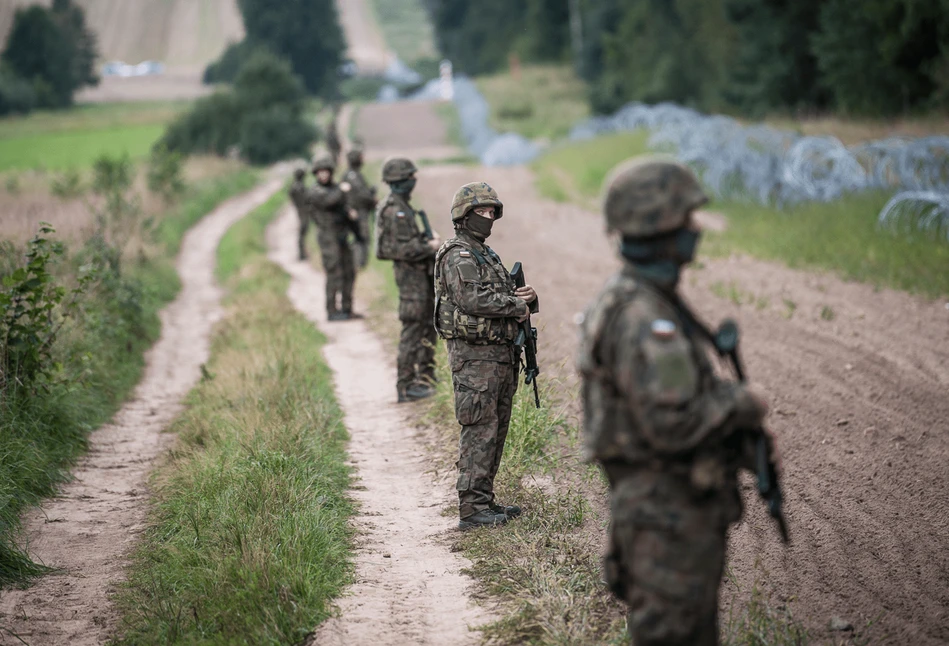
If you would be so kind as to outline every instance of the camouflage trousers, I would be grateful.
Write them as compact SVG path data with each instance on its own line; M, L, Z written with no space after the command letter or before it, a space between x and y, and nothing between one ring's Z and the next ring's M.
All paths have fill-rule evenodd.
M352 249L345 234L328 227L319 229L317 237L324 271L326 275L326 306L328 314L338 311L352 311L352 298L355 279L355 267Z
M606 579L614 593L627 602L629 610L627 623L632 643L638 646L717 646L719 642L718 619L718 593L725 561L727 528L733 516L734 503L717 494L695 496L687 474L644 472L636 475L619 477L607 467L611 483L611 522L609 551L604 560Z
M355 242L353 246L355 257L355 263L358 268L362 269L367 266L369 258L371 234L370 233L370 211L366 210L359 210L359 228L363 242Z
M432 323L432 317L422 320L403 320L398 350L397 365L397 388L400 393L404 393L406 389L414 383L426 382L432 384L435 380L435 345L437 341L437 334Z
M462 428L460 433L457 489L459 497L459 516L465 518L490 507L494 500L494 481L498 471L508 431L518 379L518 364L483 360L466 360L452 375L456 417Z
M307 258L306 241L306 236L308 232L310 224L310 218L307 216L300 216L298 240L299 258L302 260Z

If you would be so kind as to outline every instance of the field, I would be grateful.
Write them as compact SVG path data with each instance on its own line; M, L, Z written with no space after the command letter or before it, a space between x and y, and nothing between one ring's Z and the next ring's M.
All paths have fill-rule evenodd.
M949 294L949 275L939 269L949 266L949 246L944 241L921 235L894 235L877 227L876 218L890 196L877 192L850 195L831 203L808 203L782 209L735 201L714 202L708 208L725 216L729 223L723 233L709 233L702 250L717 255L726 255L739 250L763 259L780 261L792 267L832 270L847 279L916 292L934 297ZM648 152L646 132L632 132L606 136L574 144L565 144L553 149L534 163L537 186L543 195L560 202L576 202L596 211L603 181L611 168L627 158Z
M121 60L133 64L146 60L158 60L173 68L201 69L220 54L229 42L243 38L243 25L235 0L138 0L131 2L124 0L78 0L78 4L86 10L87 21L98 37L102 60ZM4 0L0 5L0 43L5 42L16 8L31 4L51 5L51 0Z
M421 0L366 0L371 7L387 44L406 64L410 65L424 59L432 59L438 56L434 40L434 35Z

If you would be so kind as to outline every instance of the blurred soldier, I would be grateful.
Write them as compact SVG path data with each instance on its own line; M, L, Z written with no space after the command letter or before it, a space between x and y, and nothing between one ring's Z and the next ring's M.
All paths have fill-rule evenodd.
M337 123L339 111L338 107L334 106L332 112L330 120L327 126L325 135L326 139L326 145L332 158L334 165L338 164L341 151L341 143L338 131L338 127Z
M452 374L456 417L461 426L457 489L459 497L460 529L501 524L521 513L518 507L497 505L494 495L494 482L502 456L518 380L518 353L514 345L519 321L526 320L538 307L537 295L530 285L518 289L498 255L484 243L491 233L494 222L503 216L503 206L495 191L486 183L478 182L462 186L454 196L451 213L456 235L442 246L436 257L435 274L436 311L435 322L439 336L446 340Z
M306 249L305 239L309 228L310 218L305 201L306 193L305 179L306 173L304 168L299 168L294 171L294 179L289 189L289 196L297 212L299 219L299 235L298 239L299 255L299 260L306 260L308 256Z
M706 646L718 644L718 590L724 565L727 527L742 515L736 472L740 466L753 466L744 430L760 424L768 409L763 399L755 390L716 377L710 357L711 336L676 292L681 267L693 260L700 233L691 216L707 199L690 169L662 158L647 158L620 165L606 184L604 210L608 230L622 235L621 253L626 263L585 312L582 324L578 366L583 379L584 431L587 457L600 463L609 479L611 496L610 547L603 564L610 589L629 604L628 625L633 644L644 645Z
M365 267L368 261L370 222L371 211L376 207L376 187L368 185L361 171L363 164L363 152L361 148L354 147L347 152L347 159L349 167L340 185L341 189L346 193L347 203L349 207L357 212L360 234L364 241L356 245L356 265L361 268Z
M434 352L436 337L433 325L434 303L433 279L435 255L442 243L432 232L424 212L415 210L410 204L411 195L416 183L416 167L410 160L403 158L391 158L383 165L382 178L390 186L391 192L378 215L376 254L380 260L392 260L396 283L399 289L399 316L402 326L397 363L397 396L400 403L425 398L434 394L435 369Z
M355 268L349 234L353 231L359 239L355 212L347 209L345 195L338 185L333 182L334 163L330 155L323 155L314 162L313 172L318 182L306 192L306 204L317 227L317 237L326 279L326 304L329 321L341 321L356 317L352 310L352 296L355 277Z

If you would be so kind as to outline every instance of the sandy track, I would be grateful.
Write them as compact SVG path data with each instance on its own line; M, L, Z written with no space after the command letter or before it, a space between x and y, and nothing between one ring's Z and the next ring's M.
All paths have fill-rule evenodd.
M60 645L80 646L104 643L116 619L107 597L123 576L127 556L145 525L148 474L155 460L175 439L161 432L180 412L182 399L200 377L200 366L208 359L210 330L220 316L220 291L214 280L215 249L227 229L279 190L285 178L281 176L219 206L185 235L177 265L183 288L175 301L161 312L162 336L148 353L145 373L131 400L118 412L112 423L91 434L90 447L73 472L74 480L64 487L58 496L24 515L29 551L36 560L63 571L40 579L31 589L4 592L0 598L0 624L23 637L31 646ZM6 634L0 634L0 644L21 644Z
M448 143L448 134L446 125L439 117L435 109L436 102L420 101L388 104L369 104L361 107L356 117L356 131L370 144L366 151L367 160L381 160L393 155L411 154L416 161L446 159L463 155L464 151Z
M369 75L383 74L395 55L388 49L374 15L367 3L372 0L335 0L340 21L347 40L347 57L354 61L362 74Z
M689 271L684 279L686 296L712 322L728 316L738 319L745 335L744 352L750 375L768 390L774 411L769 423L779 436L786 467L787 506L795 544L784 552L753 494L747 494L748 516L732 535L730 564L735 580L747 591L756 578L786 597L797 597L792 607L820 637L831 615L843 616L859 628L874 622L864 633L885 644L943 644L949 641L949 395L949 311L943 301L936 302L743 257L703 260L704 268ZM562 378L573 409L577 410L573 356L577 345L574 319L619 264L603 232L601 217L576 206L553 203L537 196L529 169L429 167L420 170L417 200L427 208L436 229L451 231L447 209L454 191L465 182L484 179L497 189L505 205L505 217L496 227L490 243L509 263L520 259L545 303L540 317L545 378ZM741 306L712 292L734 289ZM834 320L821 318L826 306Z
M439 513L455 499L450 475L438 479L427 472L432 467L411 420L416 411L409 405L395 404L395 371L390 352L362 321L327 324L324 306L323 276L307 263L296 261L297 215L287 208L268 230L269 256L292 276L288 294L295 307L329 337L323 352L335 376L337 397L344 411L344 422L351 436L349 452L359 485L351 492L360 509L355 521L357 533L356 582L340 601L340 615L321 626L311 643L330 646L372 646L469 644L478 642L478 634L468 629L484 622L483 612L469 600L471 581L460 571L471 564L451 550L449 543L457 520Z

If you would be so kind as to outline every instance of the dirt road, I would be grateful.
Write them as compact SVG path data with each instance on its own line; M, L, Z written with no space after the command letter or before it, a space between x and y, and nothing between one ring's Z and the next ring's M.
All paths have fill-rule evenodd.
M361 74L376 75L383 73L395 56L388 48L370 7L366 4L372 0L336 0L337 12L347 40L347 57L355 62Z
M0 598L0 624L33 646L56 645L84 646L104 643L116 620L107 597L123 577L127 556L144 527L147 498L147 476L155 460L175 439L161 432L180 412L182 399L200 377L200 366L208 359L210 330L220 316L220 291L214 280L215 251L226 230L280 189L285 179L284 171L252 191L223 204L197 224L184 238L177 266L183 284L178 298L161 312L162 337L148 353L145 373L132 398L109 424L91 434L89 451L73 472L74 480L62 489L60 495L24 516L29 551L36 560L63 572L43 577L30 589L5 591ZM24 643L0 632L0 645Z
M791 607L822 640L831 615L843 617L878 644L943 644L949 642L949 447L949 310L944 302L930 302L904 294L737 256L726 259L703 258L699 269L689 270L683 280L686 296L712 322L728 316L738 319L744 334L744 351L750 375L769 391L773 411L769 423L780 439L786 472L787 506L794 539L791 549L782 549L757 500L747 491L747 519L732 532L730 557L731 581L746 593L756 581L783 599L794 599ZM498 190L506 209L489 242L508 262L523 261L530 279L541 295L542 356L546 379L561 378L571 407L578 410L572 359L576 345L575 318L618 265L596 213L538 198L528 169L431 166L420 169L416 199L444 236L451 231L448 213L452 194L463 183L484 179ZM420 111L416 123L403 122L398 130L379 128L362 130L369 148L402 149L413 155L411 130L424 134L436 126ZM370 113L383 124L388 121L385 105Z
M291 275L289 296L295 307L320 328L329 339L323 352L334 373L337 397L344 411L344 423L352 438L348 449L358 480L352 495L359 507L357 518L356 581L340 602L340 615L322 625L311 643L329 646L376 646L476 644L479 636L469 628L486 621L482 611L468 598L472 582L460 572L471 564L450 549L450 541L457 521L440 513L454 499L451 473L438 479L430 473L429 458L412 422L413 406L395 404L395 371L390 352L362 321L327 323L324 302L324 278L310 264L296 260L297 215L288 208L268 230L269 257Z

